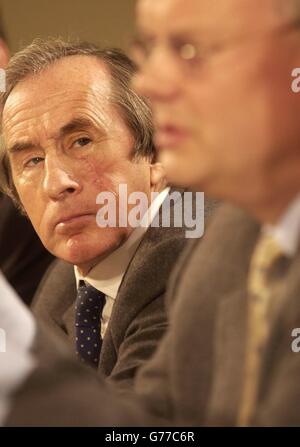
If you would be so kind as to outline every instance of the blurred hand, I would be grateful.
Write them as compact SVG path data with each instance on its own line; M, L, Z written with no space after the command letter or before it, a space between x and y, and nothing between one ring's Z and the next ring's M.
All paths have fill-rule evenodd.
M5 423L5 417L9 412L11 400L10 399L11 394L20 386L31 372L35 365L33 358L30 352L34 337L36 328L35 322L30 312L19 299L13 290L6 281L0 271L0 426Z
M6 343L8 347L10 343L15 344L24 349L24 350L29 349L33 341L35 333L35 321L30 311L22 302L0 272L0 328L6 333Z

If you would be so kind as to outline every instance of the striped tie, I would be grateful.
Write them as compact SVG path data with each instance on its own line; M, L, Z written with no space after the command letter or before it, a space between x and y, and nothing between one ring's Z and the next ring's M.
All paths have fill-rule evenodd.
M270 312L272 308L274 292L278 283L278 279L271 276L272 269L283 256L282 251L274 239L269 234L263 234L257 244L251 261L248 282L248 294L249 298L248 317L248 327L246 347L244 383L241 404L239 409L238 420L238 426L248 426L257 401L257 397L261 363L263 354L270 328Z

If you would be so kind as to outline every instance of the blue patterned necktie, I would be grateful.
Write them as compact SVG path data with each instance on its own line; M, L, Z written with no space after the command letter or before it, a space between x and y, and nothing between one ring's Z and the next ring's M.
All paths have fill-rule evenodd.
M76 352L80 359L84 362L96 367L98 366L101 347L102 343L101 332L101 318L103 309L105 302L105 295L90 285L81 281L78 289L75 310Z

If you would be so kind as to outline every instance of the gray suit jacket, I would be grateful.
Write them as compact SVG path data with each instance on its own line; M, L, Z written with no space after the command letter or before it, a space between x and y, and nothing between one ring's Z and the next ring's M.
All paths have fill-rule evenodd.
M154 356L138 373L135 383L135 395L124 401L102 381L96 383L94 376L89 379L86 372L63 355L59 356L52 347L52 367L58 374L55 381L46 367L47 363L42 362L18 393L7 425L45 425L106 425L113 426L142 424L235 425L240 401L243 378L247 307L246 285L250 259L259 233L259 225L242 211L226 206L217 215L201 243L196 242L185 251L171 281L167 302L170 321L170 327ZM278 273L282 280L282 288L275 297L276 307L259 382L259 394L251 425L300 425L300 354L294 353L291 348L293 329L300 326L300 274L300 249L291 262L282 265ZM86 394L74 396L74 386L83 386ZM105 402L105 410L101 409L99 402ZM36 405L42 405L42 411L36 411ZM89 411L84 410L89 401Z
M166 284L172 268L186 243L185 234L185 228L162 228L150 227L145 234L124 275L104 338L101 351L99 366L99 372L111 380L116 381L123 387L130 386L137 370L153 353L167 326L164 299ZM34 300L33 309L36 317L70 344L73 351L75 346L75 310L76 286L73 266L62 261L57 261L49 270L40 287ZM206 205L206 216L212 210L214 202L208 201Z
M250 260L261 228L252 218L242 211L226 205L217 214L200 246L197 242L183 256L168 293L168 306L174 330L168 331L155 356L138 375L136 392L143 398L148 411L152 414L179 424L235 426L240 402L244 373L247 308L247 280ZM281 265L277 272L282 282L277 296L273 296L275 307L270 335L260 375L258 400L251 424L261 426L300 425L300 355L291 351L291 331L300 324L300 249L292 261Z

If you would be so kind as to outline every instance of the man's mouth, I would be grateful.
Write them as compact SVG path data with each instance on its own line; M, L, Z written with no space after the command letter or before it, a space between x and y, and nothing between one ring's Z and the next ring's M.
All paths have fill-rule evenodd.
M175 125L171 124L165 124L167 125L158 126L154 138L155 144L158 149L171 148L175 148L184 141L187 137L187 131Z
M57 233L62 234L68 233L78 229L79 230L87 224L90 223L91 219L95 219L95 214L93 213L83 213L77 214L79 213L75 214L72 214L64 216L59 219L55 225L55 229Z

